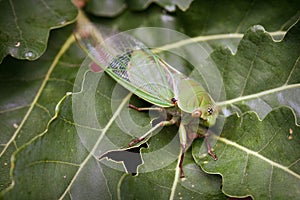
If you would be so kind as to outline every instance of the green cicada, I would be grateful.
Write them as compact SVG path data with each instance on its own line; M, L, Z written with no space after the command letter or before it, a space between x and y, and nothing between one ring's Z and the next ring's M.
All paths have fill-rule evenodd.
M124 34L117 34L116 36L110 37L100 44L96 38L91 34L77 32L77 38L86 51L92 59L97 68L103 70L113 78L114 80L137 96L150 103L156 105L156 107L146 108L139 108L133 105L128 106L138 111L153 110L161 111L164 108L170 117L168 120L159 122L156 126L166 126L179 124L179 132L181 147L181 155L179 165L181 173L181 177L185 177L182 168L182 163L186 150L191 144L193 140L201 135L205 137L208 153L216 160L217 158L210 148L206 135L207 128L214 125L219 112L217 107L214 101L211 97L198 82L186 76L171 66L154 53L141 42L130 35ZM142 136L130 142L129 145L132 146L142 141L150 135L151 135L152 129Z

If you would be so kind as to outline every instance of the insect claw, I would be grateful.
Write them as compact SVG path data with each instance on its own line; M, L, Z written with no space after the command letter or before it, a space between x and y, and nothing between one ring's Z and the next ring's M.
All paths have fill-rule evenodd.
M183 170L184 169L180 169L181 173L180 178L185 178L185 176Z
M145 139L143 138L138 138L136 139L135 139L130 142L128 146L131 147L140 142Z
M210 150L208 150L208 153L215 161L218 160L218 159L214 152Z
M215 161L218 160L217 156L216 155L211 149L210 144L208 140L208 135L205 135L205 140L207 147L207 151L208 153Z

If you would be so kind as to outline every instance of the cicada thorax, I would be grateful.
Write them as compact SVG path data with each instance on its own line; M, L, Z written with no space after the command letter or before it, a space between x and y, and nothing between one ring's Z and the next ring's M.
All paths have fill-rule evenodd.
M205 126L210 126L214 125L217 117L217 111L215 103L211 97L210 96L199 83L192 79L188 78L184 78L177 80L177 84L178 88L176 92L177 98L178 99L177 103L180 109L187 113L190 113L191 116L195 118L200 118L200 119Z

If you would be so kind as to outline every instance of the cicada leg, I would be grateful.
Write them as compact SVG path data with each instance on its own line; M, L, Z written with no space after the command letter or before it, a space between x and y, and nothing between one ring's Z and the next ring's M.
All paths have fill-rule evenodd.
M179 166L178 166L180 170L180 178L184 178L185 177L183 169L183 162L185 153L187 150L191 145L194 140L199 137L199 135L191 130L189 127L182 124L181 124L179 128L179 135L181 147L181 153L180 157Z
M131 104L129 104L128 107L133 109L137 111L148 111L152 110L161 112L164 110L162 108L158 107L146 107L140 108L135 106Z
M180 178L184 178L185 177L182 164L183 164L184 157L186 150L186 145L185 144L181 144L181 154L179 164L179 166L178 166L180 170Z
M164 126L168 126L173 125L178 121L178 117L173 117L171 120L167 121L161 121L161 122L157 124L142 136L136 139L132 140L129 144L130 147L133 146L138 143L142 141L150 135L151 135L153 131L154 131L158 128Z
M208 153L215 161L218 160L217 156L216 155L211 149L210 142L208 140L208 136L206 133L205 138L205 140L207 148L207 151Z
M197 134L204 135L204 139L206 144L207 150L207 152L215 161L218 160L218 159L215 153L212 151L210 143L208 139L209 134L214 134L211 132L209 133L209 130L205 129L204 131L204 129L199 127L199 129L201 132L205 132L204 134L202 133L197 132L199 133Z

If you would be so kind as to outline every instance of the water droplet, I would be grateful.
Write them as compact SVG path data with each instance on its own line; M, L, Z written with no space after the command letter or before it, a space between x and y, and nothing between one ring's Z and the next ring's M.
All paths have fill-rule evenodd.
M15 45L15 47L19 47L20 46L20 42L16 42Z
M33 52L29 51L25 53L25 57L28 58L32 58L34 56Z
M65 24L67 21L68 20L64 20L60 22L61 25Z
M265 30L263 26L259 25L255 25L250 29L254 32L261 31L265 32Z
M170 12L174 12L176 10L176 6L174 5L167 5L166 4L165 9Z
M18 128L18 124L14 123L13 126L14 128Z

